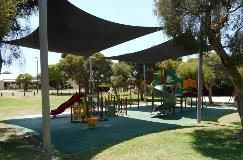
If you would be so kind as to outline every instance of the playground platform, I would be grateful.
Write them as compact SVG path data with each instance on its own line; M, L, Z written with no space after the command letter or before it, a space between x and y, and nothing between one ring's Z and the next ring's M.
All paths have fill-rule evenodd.
M60 151L64 153L75 153L81 151L86 150L103 145L120 143L122 141L146 134L158 132L166 130L180 127L196 125L196 110L195 106L187 108L183 113L180 113L180 108L178 107L175 114L170 113L166 116L156 117L156 113L151 113L151 106L140 106L139 109L135 106L130 107L132 108L128 108L128 115L111 118L107 121L103 121L98 123L94 128L82 123L70 123L70 114L66 113L59 116L55 119L51 119L51 140L54 147ZM4 119L4 123L15 125L18 127L22 127L28 132L32 132L36 134L40 137L42 137L42 120L41 115L30 115L32 116L18 117L5 120ZM202 114L202 121L209 121L214 120L222 116L236 111L236 108L232 107L217 106L213 107L207 107L203 109Z

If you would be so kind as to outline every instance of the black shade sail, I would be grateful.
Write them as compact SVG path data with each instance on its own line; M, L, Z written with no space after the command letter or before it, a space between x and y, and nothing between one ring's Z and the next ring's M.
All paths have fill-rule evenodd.
M57 52L62 53L68 53L86 56L92 55L92 54L122 43L141 36L152 33L161 29L162 28L156 27L146 27L132 26L120 24L108 21L94 16L86 12L81 10L66 0L48 0L48 33L49 51ZM2 43L4 43L26 47L37 49L39 49L39 30L38 28L29 35L20 39L10 41L6 41Z
M196 40L194 38L190 32L186 32L186 33L179 36L175 38L158 45L154 46L150 48L132 53L125 54L117 56L110 57L106 57L113 60L125 61L132 62L139 64L149 64L169 59L173 59L184 56L194 54L199 52L199 42ZM207 47L204 47L203 51L207 51L210 50L207 45Z

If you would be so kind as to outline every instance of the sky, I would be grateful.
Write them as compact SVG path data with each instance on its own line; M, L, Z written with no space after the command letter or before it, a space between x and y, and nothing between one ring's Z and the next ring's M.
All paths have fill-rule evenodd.
M157 18L154 14L154 0L92 0L68 0L73 4L85 11L100 18L108 20L114 22L128 25L139 26L150 26L148 27L161 26ZM160 31L142 37L105 50L100 52L107 56L111 56L134 52L148 48L166 41L169 39ZM39 50L21 47L25 61L24 65L13 64L9 67L3 67L2 71L9 71L15 74L28 73L36 77L37 71L37 58L39 62ZM54 64L58 63L61 58L61 54L59 53L49 52L48 59L49 57L49 64ZM31 30L37 29L38 25L38 15L36 16L32 16L30 20L31 26ZM39 74L40 72L40 62L39 63Z

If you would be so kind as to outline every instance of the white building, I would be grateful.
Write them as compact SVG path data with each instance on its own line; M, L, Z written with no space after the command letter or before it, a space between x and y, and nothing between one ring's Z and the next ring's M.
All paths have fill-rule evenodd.
M8 88L8 86L12 84L16 84L16 82L17 74L13 74L8 72L4 72L0 74L0 90L4 90Z

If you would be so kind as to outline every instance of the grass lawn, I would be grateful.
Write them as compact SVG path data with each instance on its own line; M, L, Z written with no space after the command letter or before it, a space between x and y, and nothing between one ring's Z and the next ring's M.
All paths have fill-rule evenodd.
M74 154L64 154L56 150L53 159L60 159L81 160L89 159L100 160L119 159L132 160L136 159L143 160L161 159L166 160L209 160L213 159L228 160L238 160L243 159L243 140L237 140L232 138L232 135L240 130L240 121L237 113L232 113L234 114L226 115L215 122L207 121L195 127L190 127L171 130L155 133L145 135L114 144L109 144L86 151ZM21 129L12 128L14 127L0 122L0 159L32 159L42 159L42 154L41 150L42 146L41 141L37 138L30 135L21 135ZM41 113L41 101L40 97L0 97L0 120L8 117L17 116L28 114L37 114ZM69 98L71 96L50 96L51 108L55 108Z
M204 160L218 159L223 160L236 160L243 159L243 140L236 140L232 138L233 134L239 131L240 127L239 119L238 114L234 113L219 119L219 122L204 122L201 126L195 127L178 129L172 130L156 133L146 135L122 142L118 144L113 144L94 149L89 151L83 152L73 155L60 155L65 159L83 159L106 160L120 159L129 160L137 159L142 160L152 159L175 160L191 160L189 159Z
M0 120L9 117L18 116L36 114L41 114L42 112L41 101L41 97L39 96L13 96L2 96L4 97L0 97ZM71 95L67 96L52 96L51 94L50 99L50 105L51 109L57 108L58 106L67 100L71 97Z

